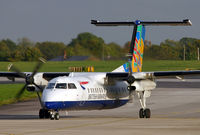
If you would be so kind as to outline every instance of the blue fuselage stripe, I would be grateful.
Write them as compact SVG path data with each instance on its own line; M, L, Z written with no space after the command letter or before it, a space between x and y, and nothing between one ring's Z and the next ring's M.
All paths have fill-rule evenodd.
M126 104L128 102L127 98L126 100L102 100L86 101L59 101L45 102L45 106L47 109L58 110L88 110L105 109L110 109L119 107Z

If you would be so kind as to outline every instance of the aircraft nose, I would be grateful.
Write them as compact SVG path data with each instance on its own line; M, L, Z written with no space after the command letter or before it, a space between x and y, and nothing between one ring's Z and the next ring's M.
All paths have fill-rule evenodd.
M63 103L61 102L53 101L49 102L51 101L46 101L48 102L44 102L45 108L49 109L58 110L63 108Z
M61 101L59 97L61 97L56 91L52 90L48 90L50 89L46 90L43 91L42 100L43 103L45 108L55 110L61 109L63 106L62 99Z

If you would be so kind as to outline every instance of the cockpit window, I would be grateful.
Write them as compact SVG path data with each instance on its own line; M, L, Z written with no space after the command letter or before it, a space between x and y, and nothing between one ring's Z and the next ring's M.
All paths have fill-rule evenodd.
M68 83L68 89L76 89L76 87L74 83Z
M56 86L56 88L61 89L66 89L67 88L67 84L65 83L57 83Z
M46 89L53 89L55 87L55 83L49 83Z

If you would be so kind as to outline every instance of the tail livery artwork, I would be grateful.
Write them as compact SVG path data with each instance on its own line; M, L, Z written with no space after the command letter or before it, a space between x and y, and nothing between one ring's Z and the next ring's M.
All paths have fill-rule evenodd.
M132 59L132 72L141 72L142 70L142 65L143 55L144 49L145 33L145 27L142 25L138 25L137 28L136 36L134 42L135 40L134 45L134 49Z
M27 72L21 72L18 68L13 65L10 66L10 70L14 72L0 72L0 77L6 77L14 80L14 78L25 78L25 83L24 87L23 87L16 96L17 100L26 89L29 91L37 93L39 101L41 105L41 109L39 111L39 118L43 119L45 118L49 118L52 120L59 120L59 111L65 110L69 111L78 110L92 110L113 109L124 105L131 101L134 95L140 102L141 107L139 110L139 118L151 118L151 112L149 108L147 108L147 98L151 97L151 93L156 87L156 78L164 78L168 77L171 78L179 76L196 75L200 75L200 70L192 71L166 71L146 72L142 72L143 55L144 51L145 29L146 26L188 26L192 25L191 20L186 20L174 22L146 21L141 21L137 20L132 22L101 22L96 20L92 20L91 23L97 26L133 26L133 30L132 39L130 44L130 48L128 56L129 60L124 64L111 72L37 72L41 67L44 62L45 61L41 59L36 66L33 73ZM43 94L40 97L40 91Z
M136 21L138 25L136 26L137 30L137 32L133 36L130 46L131 46L129 54L131 56L128 63L126 63L123 65L124 69L124 71L128 72L129 70L129 64L131 64L132 73L133 72L140 72L142 71L142 67L143 55L144 49L145 33L145 26L141 25L139 25L139 21ZM133 46L134 48L134 49L132 48Z

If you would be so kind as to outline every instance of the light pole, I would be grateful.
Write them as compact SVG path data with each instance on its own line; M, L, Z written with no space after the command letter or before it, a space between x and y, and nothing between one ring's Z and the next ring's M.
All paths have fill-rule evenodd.
M185 61L185 44L184 46L184 51L183 49L184 53L183 51L183 58L184 56L183 60Z

